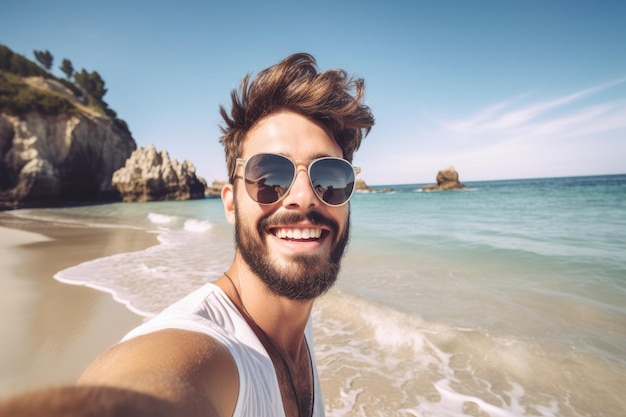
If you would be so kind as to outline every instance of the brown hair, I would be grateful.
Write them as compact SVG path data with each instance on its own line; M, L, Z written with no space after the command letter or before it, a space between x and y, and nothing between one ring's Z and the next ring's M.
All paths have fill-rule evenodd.
M247 134L257 122L266 116L282 110L290 110L323 124L331 130L346 159L352 161L353 153L359 148L362 138L367 135L374 124L374 118L368 106L362 104L365 88L363 79L350 77L344 70L329 70L318 74L315 58L307 53L299 53L287 57L279 63L260 72L250 81L250 74L246 75L240 85L239 90L235 89L231 92L232 108L229 115L224 107L220 105L220 111L225 123L221 128L223 135L220 141L225 149L227 167L231 184L235 182L236 159L241 156L243 144Z

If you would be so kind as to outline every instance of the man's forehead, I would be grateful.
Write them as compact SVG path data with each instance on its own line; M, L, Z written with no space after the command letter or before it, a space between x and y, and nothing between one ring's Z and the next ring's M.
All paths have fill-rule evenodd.
M335 140L330 130L323 124L293 112L278 112L265 117L261 120L249 131L244 140L242 148L242 158L258 153L275 153L299 159L313 159L324 156L331 156L342 157L342 150Z

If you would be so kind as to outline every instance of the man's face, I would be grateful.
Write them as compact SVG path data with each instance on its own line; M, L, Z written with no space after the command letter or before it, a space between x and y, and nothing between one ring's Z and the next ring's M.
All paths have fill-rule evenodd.
M334 207L328 206L318 198L310 184L306 163L297 165L296 177L289 193L281 200L271 205L262 205L252 200L246 193L244 180L238 180L235 189L235 223L237 248L250 269L263 280L271 291L278 295L295 300L309 300L321 295L331 287L336 280L349 234L349 205ZM286 156L294 160L308 161L325 156L342 157L342 152L329 131L322 125L292 112L279 112L264 118L250 131L244 144L242 159L246 159L257 153L274 153ZM243 167L238 167L238 175L243 175Z

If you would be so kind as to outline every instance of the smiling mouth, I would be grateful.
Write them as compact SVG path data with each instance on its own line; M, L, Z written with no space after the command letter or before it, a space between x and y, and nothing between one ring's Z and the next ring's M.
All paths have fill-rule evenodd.
M309 241L316 240L321 238L323 233L323 229L310 227L311 228L290 228L282 227L280 228L274 228L270 230L273 235L281 239L298 240L305 240Z

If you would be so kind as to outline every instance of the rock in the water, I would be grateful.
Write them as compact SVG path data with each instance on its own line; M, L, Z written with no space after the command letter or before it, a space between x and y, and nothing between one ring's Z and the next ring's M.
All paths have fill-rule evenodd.
M113 174L112 183L117 189L125 202L138 201L183 200L204 198L206 183L203 179L196 176L196 169L192 163L185 161L181 164L175 159L171 159L167 151L158 152L153 145L146 148L139 148L134 151L124 166Z
M448 167L439 171L436 178L438 184L434 184L426 185L420 189L427 191L434 190L452 190L463 189L467 187L459 182L459 177L458 173L452 165Z
M355 186L355 190L358 191L365 192L369 192L373 191L366 183L364 180L360 179L356 179Z
M373 188L367 185L365 181L361 179L357 179L355 183L355 191L358 192L363 192L367 193L374 192L390 192L394 190L391 188Z

